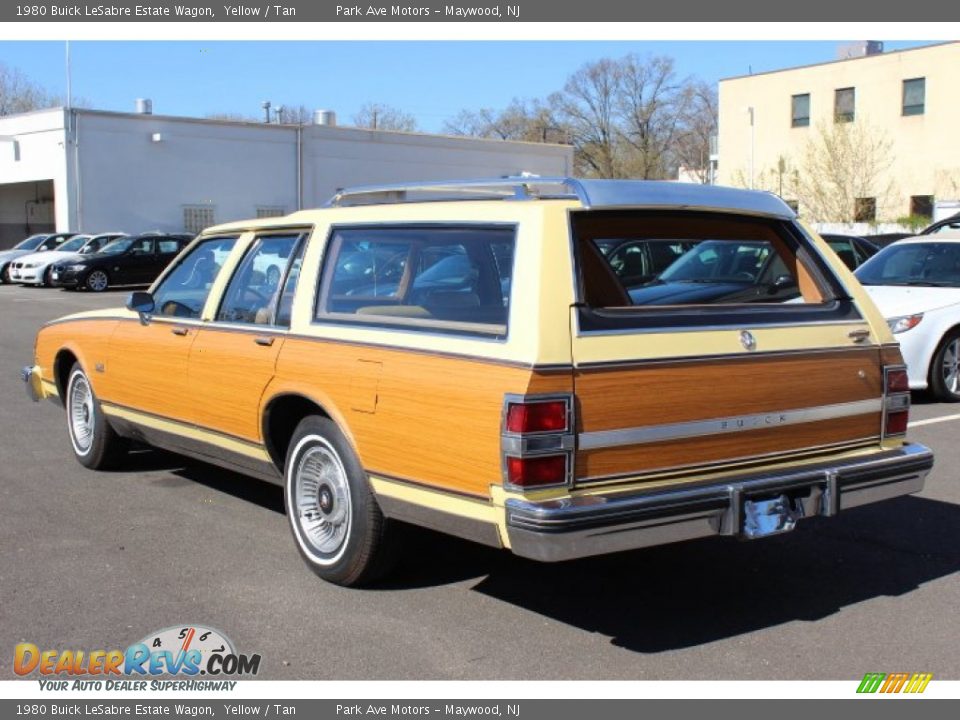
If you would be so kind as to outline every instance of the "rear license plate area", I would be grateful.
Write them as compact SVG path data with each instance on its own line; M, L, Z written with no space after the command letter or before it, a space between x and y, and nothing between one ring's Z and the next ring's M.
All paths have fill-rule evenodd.
M740 530L741 536L747 539L756 539L792 531L795 527L798 520L804 517L804 505L798 498L792 498L785 494L772 497L744 499L741 511L742 524Z

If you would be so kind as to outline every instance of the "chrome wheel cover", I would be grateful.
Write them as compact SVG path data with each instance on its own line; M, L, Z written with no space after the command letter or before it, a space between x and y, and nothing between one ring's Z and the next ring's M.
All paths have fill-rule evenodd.
M338 556L350 532L352 503L347 475L339 456L323 438L314 437L311 444L297 456L294 468L292 508L304 548L313 556Z
M108 285L108 279L105 273L98 270L91 273L87 280L87 285L91 290L99 292L105 290Z
M941 368L944 385L948 391L954 394L960 393L960 338L953 339L944 349L942 368Z
M69 390L68 403L68 419L71 438L76 452L80 455L86 455L90 450L93 441L96 424L94 397L87 378L83 373L79 372L72 377Z

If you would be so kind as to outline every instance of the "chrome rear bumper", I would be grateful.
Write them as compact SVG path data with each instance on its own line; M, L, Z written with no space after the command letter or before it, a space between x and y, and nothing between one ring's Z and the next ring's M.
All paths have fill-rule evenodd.
M22 368L20 375L25 384L27 395L33 402L38 402L47 396L42 386L42 378L39 366L26 366Z
M513 553L540 561L558 561L663 544L713 535L745 536L744 507L752 509L765 499L782 497L794 520L812 516L833 516L841 510L921 491L933 464L933 453L923 445L907 444L898 449L880 452L872 456L726 479L721 482L637 492L579 496L550 501L534 502L510 498L506 503L506 524Z

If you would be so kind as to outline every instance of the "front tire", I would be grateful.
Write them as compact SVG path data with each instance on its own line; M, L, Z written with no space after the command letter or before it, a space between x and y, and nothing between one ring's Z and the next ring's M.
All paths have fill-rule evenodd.
M333 422L327 418L312 415L301 421L295 431L288 450L285 466L285 506L292 533L300 554L313 572L328 582L344 586L361 586L375 581L390 570L396 558L397 544L390 542L394 528L390 521L384 517L370 488L366 475L348 442Z
M84 283L87 288L88 289L94 292L104 292L109 286L109 277L105 271L101 270L94 270L87 275Z
M89 469L100 470L115 466L125 454L127 444L116 433L106 420L99 402L94 394L91 383L78 362L71 367L68 379L65 403L67 417L68 433L75 456L80 463Z
M5 284L12 284L12 279L10 275L10 264L8 264L3 266L0 270L0 283Z

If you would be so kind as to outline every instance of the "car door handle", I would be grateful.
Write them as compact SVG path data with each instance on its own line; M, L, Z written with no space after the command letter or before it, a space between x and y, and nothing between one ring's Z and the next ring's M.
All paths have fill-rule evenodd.
M274 338L266 336L259 336L254 339L255 343L259 345L268 347L274 345Z
M848 333L848 337L855 343L860 343L865 341L869 337L870 333L870 329L857 329L859 330L854 330Z
M175 327L170 331L174 334L180 336L186 336L189 332L188 328L182 327Z

